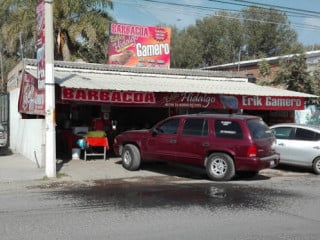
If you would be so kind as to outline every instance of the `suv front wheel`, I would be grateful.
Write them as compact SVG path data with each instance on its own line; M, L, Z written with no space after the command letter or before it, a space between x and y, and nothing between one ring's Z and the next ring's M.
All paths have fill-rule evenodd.
M209 178L216 181L225 181L229 180L234 177L235 173L235 168L234 163L232 159L229 155L222 153L212 153L208 158L206 164L206 171Z
M131 144L127 144L123 147L122 156L121 154L122 160L122 165L125 169L133 171L138 169L140 166L141 161L140 152L138 148L135 145Z

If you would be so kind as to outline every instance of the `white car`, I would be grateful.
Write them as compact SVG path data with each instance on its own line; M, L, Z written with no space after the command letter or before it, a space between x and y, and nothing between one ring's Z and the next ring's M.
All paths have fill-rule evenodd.
M4 127L0 124L0 147L3 148L1 147L6 147L7 145L7 133Z
M312 169L315 174L320 174L320 127L308 125L304 125L291 123L285 123L281 124L277 124L270 127L274 132L277 141L275 150L280 154L280 164L292 165L297 166L306 167Z

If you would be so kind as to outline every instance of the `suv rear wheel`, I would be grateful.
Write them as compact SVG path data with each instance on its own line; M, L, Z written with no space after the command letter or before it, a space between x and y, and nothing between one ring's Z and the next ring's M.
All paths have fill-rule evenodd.
M206 165L206 171L209 178L216 181L222 181L229 180L234 177L235 173L235 168L234 163L232 159L229 155L222 153L212 153L208 158Z
M141 161L140 152L138 148L135 145L131 144L127 144L123 147L122 156L121 154L122 160L122 165L125 169L133 171L138 169L140 166Z

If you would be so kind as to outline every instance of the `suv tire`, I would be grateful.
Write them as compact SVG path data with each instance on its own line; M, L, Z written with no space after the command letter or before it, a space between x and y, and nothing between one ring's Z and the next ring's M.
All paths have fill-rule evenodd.
M229 180L233 178L235 174L235 168L233 160L229 155L222 153L212 153L208 158L206 164L206 171L209 178L216 181L225 181Z
M122 165L125 169L133 171L138 169L140 167L141 159L140 152L138 148L135 145L131 144L126 144L123 149L121 157L122 159Z

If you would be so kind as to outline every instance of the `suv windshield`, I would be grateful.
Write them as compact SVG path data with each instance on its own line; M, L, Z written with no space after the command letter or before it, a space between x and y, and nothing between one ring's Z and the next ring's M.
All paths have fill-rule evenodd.
M247 125L250 131L253 138L253 139L257 139L268 138L273 136L272 132L269 128L264 122L263 120L253 119L247 121Z

